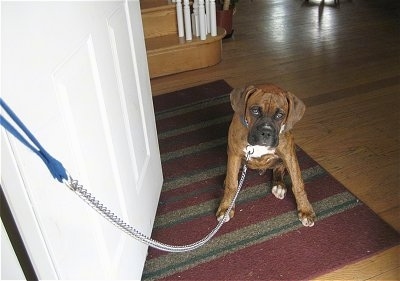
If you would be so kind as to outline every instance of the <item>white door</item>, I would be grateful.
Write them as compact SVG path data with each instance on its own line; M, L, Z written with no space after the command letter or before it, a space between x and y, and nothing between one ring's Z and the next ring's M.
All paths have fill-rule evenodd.
M85 2L65 1L1 2L1 95L51 155L61 162L71 175L108 207L137 229L149 236L151 231L162 182L162 176L142 26L139 0L133 1L89 1ZM1 184L39 279L140 279L148 248L117 229L93 210L71 191L52 177L40 159L23 145L2 129L1 136Z

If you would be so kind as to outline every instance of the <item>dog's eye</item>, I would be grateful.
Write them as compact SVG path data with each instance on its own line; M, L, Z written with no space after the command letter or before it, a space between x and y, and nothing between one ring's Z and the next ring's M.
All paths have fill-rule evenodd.
M283 118L284 117L284 113L280 111L279 111L275 114L274 118L277 120L279 120Z
M255 106L255 107L250 108L250 110L251 114L255 116L259 116L261 113L261 112L260 108Z

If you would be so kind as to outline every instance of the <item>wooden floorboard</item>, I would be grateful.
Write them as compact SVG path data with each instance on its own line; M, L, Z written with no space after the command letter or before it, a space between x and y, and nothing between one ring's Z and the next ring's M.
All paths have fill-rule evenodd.
M393 227L400 232L400 58L400 0L340 0L340 5L335 5L333 0L318 1L288 0L240 0L234 20L234 37L223 41L223 61L215 66L151 80L153 95L158 95L223 78L233 87L270 82L277 84L299 96L307 106L306 114L294 129L296 142L335 177ZM395 247L367 259L320 277L325 280L400 280L399 247Z

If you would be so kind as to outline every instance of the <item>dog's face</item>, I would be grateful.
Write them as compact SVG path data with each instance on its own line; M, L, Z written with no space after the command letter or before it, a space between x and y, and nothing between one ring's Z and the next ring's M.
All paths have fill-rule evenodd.
M247 140L250 145L257 146L264 146L270 148L276 148L279 143L279 134L290 130L296 122L300 120L304 113L305 109L304 103L292 94L274 85L267 84L259 86L251 86L241 89L234 89L231 93L231 102L233 110L239 115L248 130L248 135Z

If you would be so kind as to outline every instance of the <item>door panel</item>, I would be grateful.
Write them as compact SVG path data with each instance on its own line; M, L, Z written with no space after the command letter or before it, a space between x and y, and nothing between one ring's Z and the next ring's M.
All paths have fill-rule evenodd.
M72 175L103 203L137 229L150 235L162 182L162 176L140 12L139 1L100 1L94 2L2 2L2 94L5 101L13 108L34 134L55 158L59 159ZM42 279L95 279L140 278L147 251L147 247L117 229L89 207L70 191L52 178L39 158L2 130L2 166L2 185L38 275Z
M124 124L128 135L135 136L136 141L135 146L130 145L132 158L136 160L133 164L131 171L135 172L136 184L143 175L143 163L148 162L149 152L149 148L144 119L144 112L141 100L141 96L133 93L138 92L138 85L137 81L138 77L135 75L134 66L136 63L131 55L132 51L129 47L131 38L127 26L127 20L123 9L119 9L108 21L108 25L114 62L116 66L119 92L121 97L121 101L124 106Z

